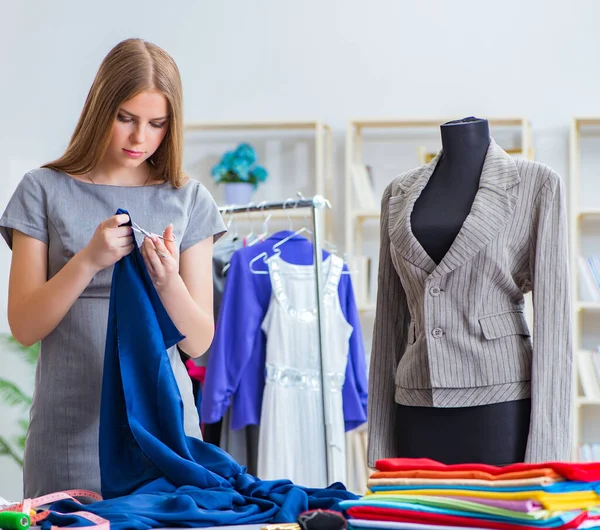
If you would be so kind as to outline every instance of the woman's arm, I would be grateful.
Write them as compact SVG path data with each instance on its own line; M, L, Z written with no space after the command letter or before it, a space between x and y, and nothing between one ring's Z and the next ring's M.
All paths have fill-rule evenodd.
M10 273L8 301L8 319L11 331L17 341L28 346L33 344L47 336L56 327L91 280L94 275L92 268L87 265L80 255L76 255L51 280L47 282L47 245L14 229L13 234L13 252Z
M13 229L12 256L9 284L8 303L8 319L11 332L17 341L28 346L33 344L44 338L55 329L97 272L109 266L133 249L130 227L118 227L129 218L123 215L112 217L100 224L89 245L74 255L64 267L51 279L47 280L47 261L48 249L47 244Z
M164 234L166 244L157 238L153 239L147 238L142 246L142 253L151 277L164 307L177 328L186 338L177 345L190 357L198 357L204 354L211 345L214 334L213 299L212 265L213 243L212 236L185 250L178 259L176 245L168 241L172 236L172 228L168 227Z

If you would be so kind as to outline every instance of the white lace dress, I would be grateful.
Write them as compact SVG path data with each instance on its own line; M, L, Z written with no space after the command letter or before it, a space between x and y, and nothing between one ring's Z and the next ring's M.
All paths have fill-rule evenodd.
M261 327L267 336L266 355L266 378L261 415L258 462L258 477L265 480L287 478L299 485L310 487L327 487L323 411L321 401L321 382L318 349L318 327L313 265L295 265L284 261L277 255L268 260L272 291L271 301ZM326 411L326 417L331 426L329 442L333 448L329 464L332 482L346 480L345 434L342 401L342 392L348 356L349 342L353 329L343 315L338 296L338 286L343 267L343 260L331 254L323 263L325 281L323 296L324 316L323 320Z

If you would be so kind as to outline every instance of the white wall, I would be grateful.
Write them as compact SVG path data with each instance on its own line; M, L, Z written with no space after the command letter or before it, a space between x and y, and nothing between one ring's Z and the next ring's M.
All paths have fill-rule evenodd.
M184 80L186 120L323 119L332 125L336 133L336 171L341 183L344 125L349 118L389 116L527 116L533 123L536 158L549 164L566 177L569 122L572 115L600 115L599 34L600 3L593 0L506 0L495 2L448 0L431 1L357 0L216 0L131 2L112 0L92 3L79 0L14 2L0 0L0 208L4 206L23 172L59 155L66 145L98 65L109 49L124 37L139 36L164 47L177 61ZM19 471L0 458L0 496L19 499L21 488ZM8 330L5 314L9 252L2 245L0 252L0 331ZM18 371L8 356L1 354L0 373L16 377ZM4 429L5 411L0 411L0 429Z

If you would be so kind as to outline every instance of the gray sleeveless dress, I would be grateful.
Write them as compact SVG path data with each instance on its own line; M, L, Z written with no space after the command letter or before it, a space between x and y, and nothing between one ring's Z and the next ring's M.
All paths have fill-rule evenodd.
M100 480L98 458L98 437L101 386L112 268L98 272L57 327L43 340L36 372L35 387L24 459L24 496L28 498L66 489L82 488L100 492ZM168 183L142 187L128 187L100 185L79 181L64 173L48 169L35 169L23 177L0 220L0 232L12 249L12 228L48 244L48 279L52 278L71 258L89 242L98 224L122 207L130 212L133 220L148 231L160 234L172 222L181 253L194 244L211 236L216 239L226 230L213 198L198 181L190 180L183 188L175 189ZM184 405L185 429L188 435L201 437L197 412L194 404L191 383L177 350L174 346L168 352ZM136 235L139 245L144 236Z

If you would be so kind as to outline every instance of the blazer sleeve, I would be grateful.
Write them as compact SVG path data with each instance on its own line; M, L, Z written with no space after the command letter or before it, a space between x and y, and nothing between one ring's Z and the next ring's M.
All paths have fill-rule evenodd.
M559 176L552 172L539 193L537 204L538 215L535 219L534 244L531 251L531 268L534 311L532 377L532 405L530 430L526 452L525 462L570 461L571 430L570 417L572 401L572 339L569 282L569 250L564 185Z
M395 386L395 376L398 364L406 346L409 314L405 292L391 258L388 212L392 184L383 193L381 208L380 235L380 247L376 309L369 375L368 404L368 466L374 468L377 459L398 457L397 442L401 434L400 425L396 419Z

